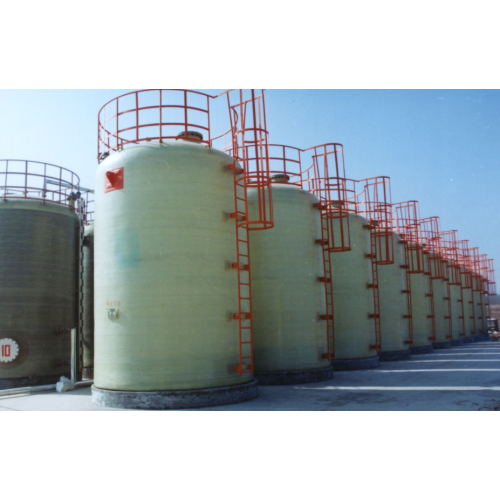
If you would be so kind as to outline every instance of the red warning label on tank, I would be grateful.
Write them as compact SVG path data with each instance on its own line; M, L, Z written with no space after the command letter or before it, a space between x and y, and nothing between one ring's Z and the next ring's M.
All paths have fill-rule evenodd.
M113 191L120 190L124 188L124 167L116 168L105 173L105 194Z

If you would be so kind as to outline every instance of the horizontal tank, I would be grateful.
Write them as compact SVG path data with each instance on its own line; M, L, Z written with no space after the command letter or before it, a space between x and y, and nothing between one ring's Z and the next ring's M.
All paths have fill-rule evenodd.
M56 333L61 328L69 329L78 327L78 282L79 222L74 210L60 204L39 200L2 198L0 202L0 300L0 384L0 389L37 385L54 384L62 376L71 377L71 342L69 333Z
M351 247L351 251L346 252L332 253L331 258L333 277L333 294L336 358L333 362L334 370L345 370L375 368L379 366L379 359L376 351L372 349L376 341L374 315L374 301L373 290L366 285L373 283L371 259L367 257L371 252L370 235L370 230L366 228L368 221L364 218L355 214L349 214L349 220Z
M238 288L238 271L231 265L237 261L235 220L228 215L235 210L234 171L227 168L234 163L231 157L205 145L185 139L174 142L146 143L128 148L113 154L101 162L96 174L95 193L95 386L93 390L93 403L104 406L155 408L170 408L233 403L257 397L250 366L245 366L242 375L235 370L240 364L239 322L233 318L239 311Z
M378 271L380 306L381 342L382 349L378 353L381 361L394 361L410 358L409 339L409 327L407 302L405 292L406 288L405 247L399 235L393 234L394 246L394 263L387 265L378 265Z
M318 198L294 184L288 184L285 176L275 176L272 189L273 197L274 229L270 231L251 231L250 236L252 286L254 367L255 375L260 384L271 385L318 382L332 378L333 372L328 359L328 344L326 322L319 318L326 313L325 284L318 279L324 275L322 246L317 244L322 235L320 212L314 205L318 203ZM250 221L257 218L259 199L256 189L248 189L248 205Z

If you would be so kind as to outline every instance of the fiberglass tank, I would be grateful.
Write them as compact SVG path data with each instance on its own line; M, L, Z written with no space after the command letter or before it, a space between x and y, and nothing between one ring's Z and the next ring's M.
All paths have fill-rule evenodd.
M463 343L469 343L474 342L474 311L472 306L473 302L471 283L469 283L470 277L468 276L469 272L463 267L460 268L462 287L462 293L463 305L465 328L465 335L463 338Z
M322 248L316 241L321 238L321 228L320 211L313 206L318 203L318 199L310 193L293 184L288 184L289 176L277 175L273 178L272 194L273 199L274 228L269 231L251 231L250 236L254 341L254 358L255 376L261 385L284 385L325 381L334 377L331 363L324 357L328 352L328 341L325 321L320 320L326 309L325 284L318 280L324 275ZM248 189L248 202L250 221L257 218L259 202L257 189Z
M428 263L428 255L424 252L423 259L423 273L414 274L410 274L412 311L413 337L412 354L426 354L433 351L432 343L431 339L433 335L432 329L431 306L432 297L429 297L430 293L430 277L426 271L429 268Z
M238 373L235 368L240 364L239 322L232 318L238 311L238 272L230 267L237 259L235 221L228 216L235 207L234 172L227 168L235 162L229 156L198 142L184 139L160 143L147 143L130 147L111 155L100 164L96 176L95 200L95 377L92 402L102 406L149 409L199 407L237 403L258 397L257 386L251 373ZM189 134L199 141L202 134Z
M394 264L378 265L379 292L381 335L381 350L377 352L381 361L391 361L406 360L410 358L408 319L404 318L408 315L406 299L404 293L406 286L406 272L404 268L405 262L405 251L401 238L393 233L394 251Z
M450 294L452 331L451 346L459 346L463 344L463 315L461 297L461 286L458 282L456 264L448 260L446 263L447 274L449 283Z
M474 303L476 322L476 340L480 341L484 340L485 330L483 327L483 309L481 287L482 289L481 277L475 273L473 274L473 278L476 288L480 290L474 292Z
M71 377L71 341L68 333L55 333L59 329L77 328L78 322L78 264L79 222L74 210L61 204L39 200L2 198L0 202L0 292L0 389L40 385L55 384L61 376Z
M375 368L379 367L379 358L376 352L372 348L376 339L375 330L375 320L371 317L374 313L374 301L373 290L366 285L373 283L371 263L371 259L367 258L371 251L370 233L367 220L359 215L350 213L349 220L351 251L331 253L333 292L336 357L332 364L335 371L358 370Z
M82 332L83 340L83 377L86 379L93 379L94 365L94 224L91 222L85 225L85 229L83 247L84 262L83 279L83 328Z

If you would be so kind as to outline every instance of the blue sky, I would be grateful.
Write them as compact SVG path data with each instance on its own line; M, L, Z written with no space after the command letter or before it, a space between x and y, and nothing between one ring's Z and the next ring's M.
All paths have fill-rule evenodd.
M304 148L328 142L339 142L344 145L347 177L357 179L382 175L391 176L393 201L419 200L422 217L440 215L443 230L458 229L460 237L500 261L500 224L495 203L500 183L500 90L292 90L270 89L267 94L271 142ZM97 112L107 101L135 89L108 89L104 90L0 90L0 158L27 159L52 163L71 169L79 175L84 186L93 187L97 150ZM220 89L200 89L208 93L217 93Z

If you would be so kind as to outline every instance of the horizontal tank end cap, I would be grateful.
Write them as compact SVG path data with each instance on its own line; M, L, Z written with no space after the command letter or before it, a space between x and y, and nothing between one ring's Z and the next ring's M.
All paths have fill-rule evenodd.
M204 135L199 132L191 131L187 131L189 132L182 131L176 136L179 138L185 140L190 140L194 141L199 142L203 141Z
M282 174L272 175L271 179L273 183L288 183L290 180L290 176L288 175Z

